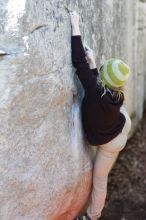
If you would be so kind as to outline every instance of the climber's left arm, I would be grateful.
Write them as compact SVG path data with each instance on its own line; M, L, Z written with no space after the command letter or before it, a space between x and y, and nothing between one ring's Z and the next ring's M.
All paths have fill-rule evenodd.
M86 56L82 42L79 26L79 16L75 13L73 12L71 15L72 33L71 41L72 53L72 60L73 66L77 69L76 73L78 76L85 90L85 91L90 90L96 87L97 76L98 74L97 67L96 69L94 65L92 70L91 70L86 58Z

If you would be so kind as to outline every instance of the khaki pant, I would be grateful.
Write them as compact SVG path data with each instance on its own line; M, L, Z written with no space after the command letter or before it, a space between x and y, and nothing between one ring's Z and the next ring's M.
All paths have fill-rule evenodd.
M126 121L122 131L118 136L109 142L98 147L95 160L95 163L93 173L93 186L91 194L91 200L89 206L87 210L87 213L91 220L95 220L99 217L100 217L105 204L105 201L107 193L107 189L108 175L116 160L120 151L125 147L127 141L127 137L131 127L131 121L127 112L124 106L123 105L120 109L121 112L125 115Z

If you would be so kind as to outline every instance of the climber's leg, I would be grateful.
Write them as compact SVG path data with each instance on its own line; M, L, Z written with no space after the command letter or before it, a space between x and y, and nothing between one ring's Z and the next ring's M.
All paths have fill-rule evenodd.
M95 163L93 173L93 188L91 194L91 200L89 206L87 210L87 215L93 220L99 219L97 218L101 216L102 209L104 208L107 191L107 187L108 177L109 173L113 166L117 158L119 153L125 146L127 141L127 137L131 127L131 121L127 113L126 112L125 108L122 107L121 110L124 115L125 115L126 121L126 122L121 133L115 138L111 141L106 144L100 145L96 155Z
M107 152L101 149L100 148L97 154L96 160L94 168L93 179L93 187L91 197L91 202L89 206L87 211L88 215L92 220L96 220L101 214L101 212L104 206L107 192L107 181L109 172L113 165L118 155L118 153L113 153Z
M105 203L106 196L107 192L107 187L108 175L114 164L118 156L119 152L123 149L125 145L127 140L127 136L120 135L112 141L107 144L103 145L100 146L96 156L93 174L93 187L91 195L91 201L87 211L88 215L91 219L91 220L95 220L99 217L101 216L101 212L104 207ZM115 142L119 142L119 146L121 147L118 147L118 145L113 146L113 144L118 144ZM121 140L122 138L122 142Z

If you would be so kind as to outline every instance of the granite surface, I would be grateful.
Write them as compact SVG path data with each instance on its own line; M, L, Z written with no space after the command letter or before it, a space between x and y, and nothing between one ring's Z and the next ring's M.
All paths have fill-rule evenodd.
M137 0L122 0L118 1L108 0L103 1L97 0L72 1L56 0L44 0L40 1L36 0L0 0L0 119L1 175L0 179L1 184L0 201L1 205L0 220L71 220L81 211L87 200L90 191L92 163L91 151L84 140L80 109L83 96L83 90L76 76L71 63L71 55L70 40L71 34L70 19L65 7L66 5L70 8L79 12L81 17L81 31L83 39L95 52L97 65L99 67L105 59L112 57L120 58L129 63L132 73L126 87L127 92L126 105L133 121L133 130L137 125L143 113L144 89L143 82L145 69L144 67L145 63L142 59L144 52L144 33L146 24L145 17L145 12L141 4L140 8ZM141 68L137 72L137 66ZM143 30L138 30L139 26Z

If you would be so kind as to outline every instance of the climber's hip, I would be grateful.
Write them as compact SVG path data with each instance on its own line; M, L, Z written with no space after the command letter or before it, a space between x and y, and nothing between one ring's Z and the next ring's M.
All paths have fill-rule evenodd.
M124 106L123 105L120 109L120 111L125 117L126 121L122 130L120 134L119 134L113 139L107 143L105 144L99 145L99 146L112 151L119 151L123 149L126 144L129 132L131 128L131 120Z

